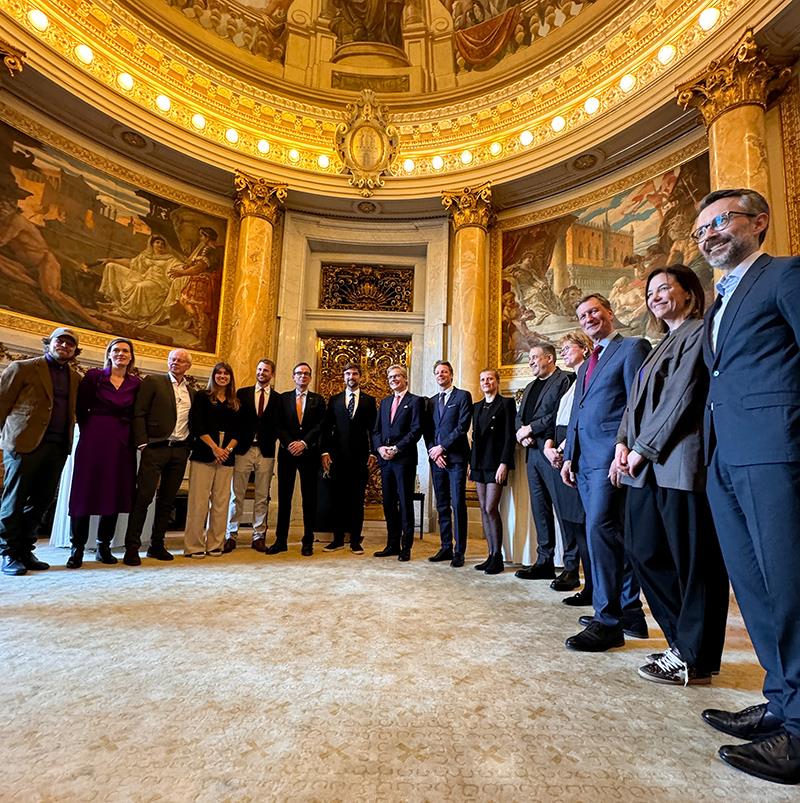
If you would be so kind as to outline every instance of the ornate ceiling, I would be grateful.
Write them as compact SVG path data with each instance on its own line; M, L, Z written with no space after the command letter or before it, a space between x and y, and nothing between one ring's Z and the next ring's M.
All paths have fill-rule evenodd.
M736 41L746 26L767 30L777 12L795 4L771 0L398 0L3 0L0 36L26 50L32 76L15 91L29 103L47 95L49 108L60 95L59 109L77 103L73 126L103 139L103 119L140 136L145 144L134 157L155 167L194 160L199 180L211 188L237 168L289 184L290 190L305 198L338 196L356 203L363 188L348 184L347 156L336 144L347 139L341 127L354 124L361 89L374 91L373 116L394 131L392 159L383 159L385 177L372 189L376 203L434 198L442 188L490 178L519 200L533 179L567 173L580 182L597 169L609 170L608 155L641 156L683 136L699 122L676 106L673 87L702 71L711 59ZM348 139L366 147L380 144L364 134ZM145 156L160 151L171 154L161 162Z

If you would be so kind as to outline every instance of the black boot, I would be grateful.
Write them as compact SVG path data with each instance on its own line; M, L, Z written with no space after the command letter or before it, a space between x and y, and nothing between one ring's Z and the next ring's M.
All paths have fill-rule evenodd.
M66 567L72 569L81 568L83 562L84 550L88 537L90 516L80 516L78 517L71 517L70 526L71 554L66 563Z
M102 543L98 542L96 548L96 560L101 563L110 565L117 564L119 560L111 553L110 546L108 543Z
M490 556L485 569L485 573L488 575L492 575L502 573L504 570L504 563L502 553L496 552Z
M110 546L113 539L118 517L116 514L102 516L99 523L98 530L96 550L96 560L101 563L109 565L117 564L118 560L111 552Z
M84 548L81 546L75 546L73 545L71 549L71 553L66 563L66 568L75 569L81 568L83 562Z

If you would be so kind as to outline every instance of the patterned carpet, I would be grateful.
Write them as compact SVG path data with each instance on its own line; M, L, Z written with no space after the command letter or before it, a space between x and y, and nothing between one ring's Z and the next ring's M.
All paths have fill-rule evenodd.
M146 559L141 569L99 566L90 559L80 572L63 569L68 552L44 546L36 554L55 565L49 572L2 579L0 645L6 694L0 718L1 801L416 801L797 800L797 792L740 775L715 757L719 744L735 741L709 730L698 717L704 707L738 708L760 701L761 674L739 620L732 618L723 670L712 687L672 688L639 680L635 670L649 651L665 646L662 638L629 642L624 649L596 656L566 652L562 640L577 631L577 610L564 607L545 581L518 581L510 571L492 578L469 568L480 556L472 554L463 570L427 562L436 539L418 540L410 564L370 556L383 542L375 528L361 557L346 551L301 558L297 544L280 557L266 557L242 546L229 556L165 564Z

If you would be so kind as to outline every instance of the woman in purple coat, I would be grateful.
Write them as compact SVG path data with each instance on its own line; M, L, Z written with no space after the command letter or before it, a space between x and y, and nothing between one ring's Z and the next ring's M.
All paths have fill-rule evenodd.
M125 338L114 338L106 348L105 368L88 370L78 388L76 418L80 434L75 456L69 507L71 522L71 553L66 566L75 569L81 567L92 514L100 516L96 555L99 562L113 564L118 563L110 549L119 513L130 513L134 494L136 470L136 446L132 443L131 426L134 402L142 380L130 373L135 361L133 344Z

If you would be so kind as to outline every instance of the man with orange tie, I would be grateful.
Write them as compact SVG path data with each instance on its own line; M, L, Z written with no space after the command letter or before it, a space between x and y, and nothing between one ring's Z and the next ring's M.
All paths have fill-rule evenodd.
M317 474L320 462L319 445L326 406L323 396L308 390L313 372L308 363L300 362L293 369L294 389L281 394L278 427L278 438L280 445L278 459L278 514L275 542L265 550L268 555L286 551L296 477L299 471L302 497L304 531L301 552L302 556L312 556L313 549L317 494Z

